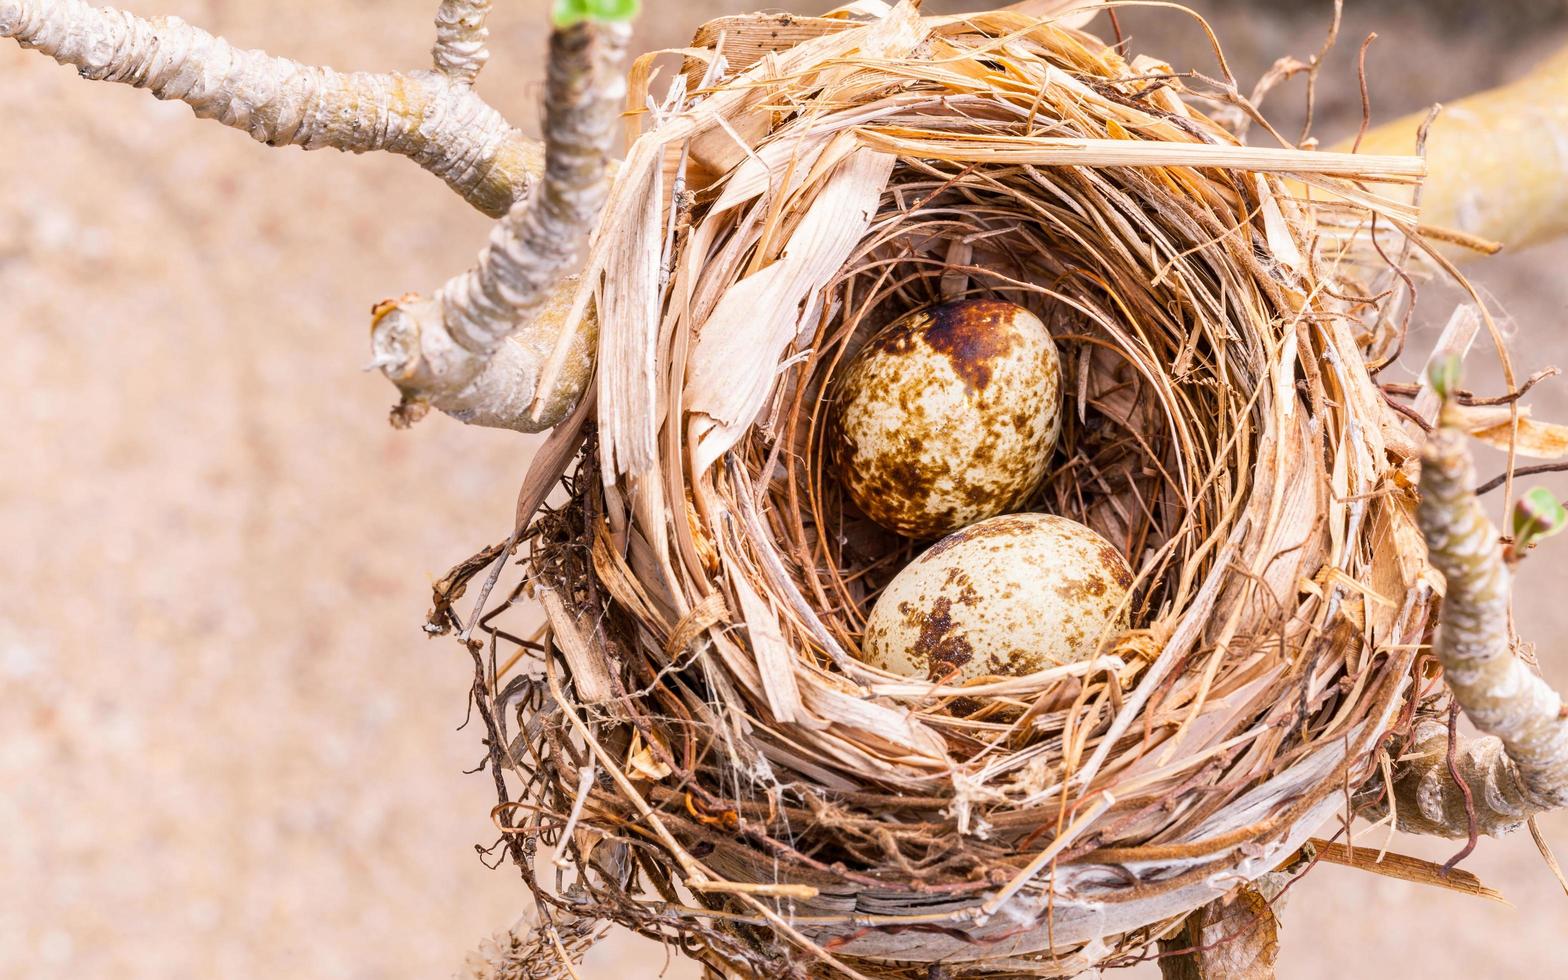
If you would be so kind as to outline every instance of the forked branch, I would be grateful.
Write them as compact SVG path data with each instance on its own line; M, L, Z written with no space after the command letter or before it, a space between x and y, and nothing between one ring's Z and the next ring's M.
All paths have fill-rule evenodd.
M430 404L468 423L535 431L552 426L569 411L587 384L593 330L575 331L576 345L564 367L555 402L531 413L541 371L572 313L577 281L562 277L581 251L606 198L608 165L626 88L622 68L629 31L624 22L581 22L552 32L545 109L545 173L536 192L498 223L476 267L449 280L430 300L411 295L378 309L372 329L376 362L403 392L406 404Z
M199 117L216 119L269 145L399 153L437 175L478 209L501 217L476 268L451 279L430 301L411 297L379 307L372 340L377 363L403 392L405 405L432 405L475 424L535 430L553 425L580 398L589 373L593 326L574 331L553 404L534 406L539 376L567 319L585 316L571 308L576 280L565 277L604 201L606 168L625 87L621 69L634 4L623 0L559 0L551 43L545 125L548 152L513 128L472 90L485 61L491 0L443 0L437 11L433 69L402 73L344 73L247 50L172 17L149 19L75 0L0 0L0 34L78 68L84 78L123 82L190 105Z
M331 148L351 152L390 151L407 157L439 177L481 212L500 217L526 193L544 158L541 146L514 128L469 85L485 60L483 15L489 2L445 2L438 13L437 70L379 73L343 73L241 48L172 16L146 19L108 7L93 7L83 0L0 0L0 33L76 68L84 78L125 83L151 92L156 98L183 101L200 117L215 119L272 146L295 145L308 149Z
M1457 702L1484 736L1457 745L1450 765L1448 726L1434 720L1420 723L1405 764L1396 772L1395 793L1400 828L1414 832L1453 837L1469 836L1472 812L1476 832L1494 835L1510 831L1538 813L1568 805L1568 725L1561 696L1514 653L1509 630L1510 573L1497 531L1474 495L1475 471L1463 432L1441 425L1430 437L1423 453L1418 520L1428 542L1430 562L1447 580L1440 627L1433 645L1447 684ZM1470 806L1456 775L1469 791Z

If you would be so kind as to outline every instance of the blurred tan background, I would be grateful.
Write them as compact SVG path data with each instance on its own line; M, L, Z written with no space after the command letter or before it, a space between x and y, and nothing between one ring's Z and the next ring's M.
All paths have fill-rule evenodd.
M459 731L471 667L451 640L425 641L419 628L432 576L504 532L532 441L431 418L407 434L386 427L391 386L364 372L369 304L409 289L428 288L472 261L489 223L403 159L272 150L128 88L81 82L72 71L0 41L0 621L0 977L443 977L481 937L509 926L526 908L514 871L486 871L471 846L491 842L489 777L461 775L480 759L477 731ZM1524 836L1483 843L1467 866L1512 898L1511 909L1327 866L1294 888L1285 916L1283 977L1561 977L1568 903ZM1354 3L1319 106L1324 137L1351 133L1359 114L1351 58L1366 30L1382 34L1369 56L1378 119L1516 75L1560 39L1548 4L1431 5ZM127 0L137 13L176 13L245 45L350 70L424 66L435 0ZM1565 245L1491 261L1473 271L1510 313L1521 371L1567 361ZM1316 51L1332 4L1314 0L1280 16L1261 4L1196 4L1212 13L1245 87L1278 55ZM539 87L544 2L499 3L486 96L528 128ZM1520 629L1549 642L1568 634L1568 606L1557 597L1568 544L1554 543L1528 566ZM753 7L739 0L645 0L641 47L680 45L703 18ZM1123 15L1135 47L1198 66L1206 56L1198 28L1176 15L1142 10ZM622 938L596 950L585 977L652 978L665 964L659 948ZM1538 388L1537 412L1568 419L1568 385ZM1433 292L1419 308L1427 340L1453 300ZM1288 121L1299 116L1299 87L1277 94L1269 110ZM1568 650L1541 651L1549 676L1568 686ZM1454 845L1399 840L1397 846L1442 860ZM1568 850L1568 818L1544 823L1555 843Z

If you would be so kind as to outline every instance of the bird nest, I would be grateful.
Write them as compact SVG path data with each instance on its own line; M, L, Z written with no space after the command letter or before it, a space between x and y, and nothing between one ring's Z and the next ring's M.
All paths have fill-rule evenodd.
M548 916L611 920L674 942L716 968L754 976L840 971L850 975L1070 975L1145 948L1186 912L1280 866L1377 771L1384 738L1403 729L1432 600L1403 466L1415 449L1370 376L1402 344L1391 252L1420 250L1408 198L1420 161L1244 145L1237 120L1265 126L1232 86L1121 53L1068 20L1042 21L1018 10L929 18L904 5L883 16L753 17L709 26L687 50L669 100L643 115L593 245L580 306L598 311L598 390L545 444L524 487L520 531L440 583L443 616L467 579L521 545L525 578L513 599L536 599L547 620L533 640L490 614L468 628L502 801L495 816ZM849 504L824 441L842 367L872 332L908 310L965 296L1003 298L1036 312L1062 352L1063 428L1042 487L1025 508L1086 523L1118 548L1135 571L1126 630L1104 638L1095 656L1017 676L929 680L885 673L859 659L867 615L881 588L925 547L877 528ZM632 105L644 105L654 61L633 68ZM554 847L556 871L540 874L538 844Z

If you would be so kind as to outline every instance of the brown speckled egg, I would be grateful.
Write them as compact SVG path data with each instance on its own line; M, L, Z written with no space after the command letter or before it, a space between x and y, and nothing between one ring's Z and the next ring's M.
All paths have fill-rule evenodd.
M1060 366L1055 344L1042 322L1025 308L1002 301L979 299L949 303L906 316L875 335L854 358L844 373L833 434L835 463L853 501L868 517L894 532L916 539L932 538L1021 506L1040 484L1060 429Z
M866 662L900 675L937 680L956 673L954 683L985 676L1017 676L1089 658L1096 653L1102 640L1127 627L1126 598L1134 577L1122 553L1093 530L1060 516L1029 513L999 516L968 527L941 540L899 572L879 598L870 615L862 646Z

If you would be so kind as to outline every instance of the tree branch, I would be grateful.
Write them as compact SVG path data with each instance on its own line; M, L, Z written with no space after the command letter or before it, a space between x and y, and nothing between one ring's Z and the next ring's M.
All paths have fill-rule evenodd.
M1509 632L1510 573L1499 544L1499 534L1473 494L1474 468L1464 435L1454 428L1441 427L1431 435L1423 452L1418 520L1428 543L1430 562L1447 580L1440 628L1433 645L1449 689L1483 736L1458 745L1453 766L1448 765L1448 727L1433 719L1417 725L1412 748L1396 774L1394 787L1400 828L1415 832L1452 837L1467 837L1471 829L1463 792L1454 777L1462 778L1473 800L1476 830L1493 836L1514 829L1536 814L1568 805L1568 726L1559 694L1513 653Z
M1425 146L1429 175L1422 188L1422 224L1454 230L1516 249L1568 233L1568 158L1558 150L1568 138L1568 52L1567 48L1550 57L1517 82L1472 95L1447 106L1431 123ZM1428 112L1421 111L1373 129L1360 144L1360 152L1378 154L1410 153L1416 146ZM1454 250L1458 258L1472 254L1467 250Z
M183 101L200 117L215 119L271 146L296 145L309 150L327 147L350 152L388 151L406 156L443 180L473 206L493 216L501 216L526 193L544 158L541 146L515 129L468 85L484 59L484 0L447 0L438 15L437 63L443 70L405 73L343 73L237 47L175 17L145 19L111 8L93 8L82 0L0 0L0 33L78 69L83 78L119 82L148 90L158 99Z
M470 423L532 431L550 427L570 410L585 387L591 367L592 328L579 331L555 398L535 418L528 410L538 388L539 375L565 325L576 315L577 282L560 276L578 256L607 195L606 175L626 85L620 69L630 31L624 23L584 22L552 32L545 112L546 159L544 176L536 192L498 223L476 267L449 280L431 300L412 295L379 308L372 327L376 362L403 392L405 403L427 403Z
M191 106L198 117L215 119L270 145L363 152L383 150L407 156L439 177L477 208L501 219L475 269L453 278L429 301L413 295L378 307L373 324L374 361L405 394L397 419L410 420L427 404L471 423L533 431L548 427L570 410L587 386L595 328L590 312L577 306L577 281L561 278L579 252L606 196L605 173L625 84L621 70L634 4L558 4L559 25L552 35L545 126L548 151L513 128L471 88L489 55L485 45L491 0L443 0L436 14L435 69L404 73L343 73L241 48L173 17L148 19L80 0L0 0L0 34L76 68L87 79L121 82ZM568 324L573 338L550 405L534 406L540 375ZM530 187L543 171L537 194Z
M486 45L489 34L486 22L492 7L492 0L442 0L435 19L437 38L432 54L435 69L454 82L471 86L490 57Z

